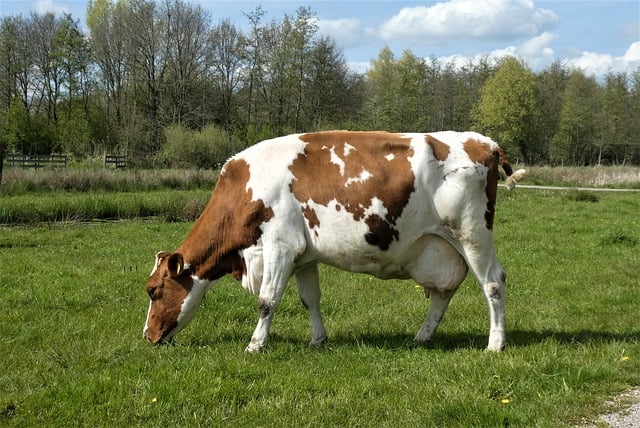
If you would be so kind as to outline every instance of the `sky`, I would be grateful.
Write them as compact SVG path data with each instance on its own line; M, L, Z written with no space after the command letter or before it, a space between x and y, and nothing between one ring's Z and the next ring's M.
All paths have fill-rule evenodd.
M253 11L261 5L266 14L262 22L279 21L287 14L294 17L299 6L307 6L316 15L319 32L332 37L343 52L346 62L355 71L364 73L385 46L389 47L398 59L406 49L417 56L427 58L433 57L444 63L464 64L480 58L497 59L506 55L516 56L524 60L537 73L558 59L570 67L580 68L587 74L601 77L609 72L632 72L640 68L640 0L451 0L429 1L407 0L234 0L186 0L201 5L211 14L213 24L226 19L246 32L249 27L245 14ZM85 27L87 0L0 0L0 16L48 12L69 13Z

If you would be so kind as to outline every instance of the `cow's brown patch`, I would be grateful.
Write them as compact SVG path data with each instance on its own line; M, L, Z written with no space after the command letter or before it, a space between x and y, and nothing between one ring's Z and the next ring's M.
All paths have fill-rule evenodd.
M435 158L439 161L443 162L448 158L450 151L450 147L446 144L437 139L430 135L426 135L425 138L426 143L431 147Z
M381 132L361 132L334 131L306 134L299 137L307 143L304 152L297 157L290 167L294 177L290 187L297 200L304 204L310 200L325 207L334 200L347 211L352 214L355 221L364 220L369 227L369 231L365 237L366 241L384 250L388 249L392 241L399 238L399 232L394 228L396 219L400 216L414 189L414 178L409 159L413 154L409 139L396 134ZM366 209L370 207L374 197L380 200L388 211L385 217L373 216L366 217Z
M486 225L488 229L492 229L494 220L495 210L495 205L497 197L497 186L499 178L499 171L498 169L501 150L493 150L489 144L473 139L469 139L464 144L464 150L473 162L482 164L488 168L486 187L485 191L488 199L485 215Z
M315 210L309 207L303 207L302 212L303 210L303 214L307 220L309 225L309 228L313 229L314 228L320 226L320 222L317 216L317 214Z
M182 253L186 261L191 264L195 274L201 278L216 279L228 273L238 278L246 271L246 267L240 257L238 251L256 244L262 233L260 226L270 220L274 215L273 210L265 206L262 200L252 200L252 190L246 188L250 176L249 165L243 160L237 159L227 162L206 208L196 222L182 245L177 251Z

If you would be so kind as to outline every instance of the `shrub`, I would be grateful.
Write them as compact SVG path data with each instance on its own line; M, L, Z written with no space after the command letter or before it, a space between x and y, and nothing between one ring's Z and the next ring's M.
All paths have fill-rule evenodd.
M163 167L178 168L194 168L212 169L219 168L230 156L246 147L240 140L226 132L214 126L208 126L199 131L188 130L179 126L173 126L165 129L165 137L166 141L162 146L157 156L158 161Z

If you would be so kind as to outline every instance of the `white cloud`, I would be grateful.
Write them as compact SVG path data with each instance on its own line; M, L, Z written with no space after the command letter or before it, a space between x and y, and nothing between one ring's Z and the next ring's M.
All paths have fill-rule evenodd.
M476 38L489 39L512 39L522 37L531 37L555 26L558 18L552 11L535 7L531 0L448 0L429 7L424 6L408 7L402 9L382 25L380 29L380 35L385 40L404 39L408 40L431 39L441 39L439 40Z
M487 54L478 54L471 56L454 55L438 58L441 62L453 65L458 68L470 63L476 64L483 60L487 60L494 64L502 58L509 56L515 57L523 59L528 66L535 71L540 70L549 65L554 59L554 51L549 45L558 37L551 33L545 32L526 41L522 44L518 46L511 45L504 48L494 50Z
M632 72L636 70L640 67L640 40L631 44L624 55L617 57L610 54L604 54L584 51L579 57L568 60L570 66L581 69L586 73L598 76L602 76L610 72Z
M316 22L320 34L328 36L334 39L337 45L344 48L350 48L358 46L362 44L364 32L361 27L361 21L357 19L343 19L329 20L319 19Z
M65 13L70 13L71 11L69 7L63 4L58 3L53 0L39 0L35 2L33 10L39 14L45 14L48 12L52 12L57 15L61 15Z

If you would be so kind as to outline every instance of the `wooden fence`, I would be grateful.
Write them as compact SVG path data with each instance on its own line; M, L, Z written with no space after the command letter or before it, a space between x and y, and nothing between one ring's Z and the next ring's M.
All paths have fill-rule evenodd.
M105 154L104 157L104 166L108 166L112 165L117 169L126 167L126 157L123 155L117 155Z
M5 160L7 166L16 167L27 168L58 167L66 168L68 157L65 155L25 155L13 153L6 155ZM111 166L117 169L126 168L126 156L120 155L105 154L103 158L103 163L105 167Z
M67 155L33 155L11 154L7 154L6 160L10 166L16 166L24 168L33 168L38 169L46 166L57 167L67 167Z

